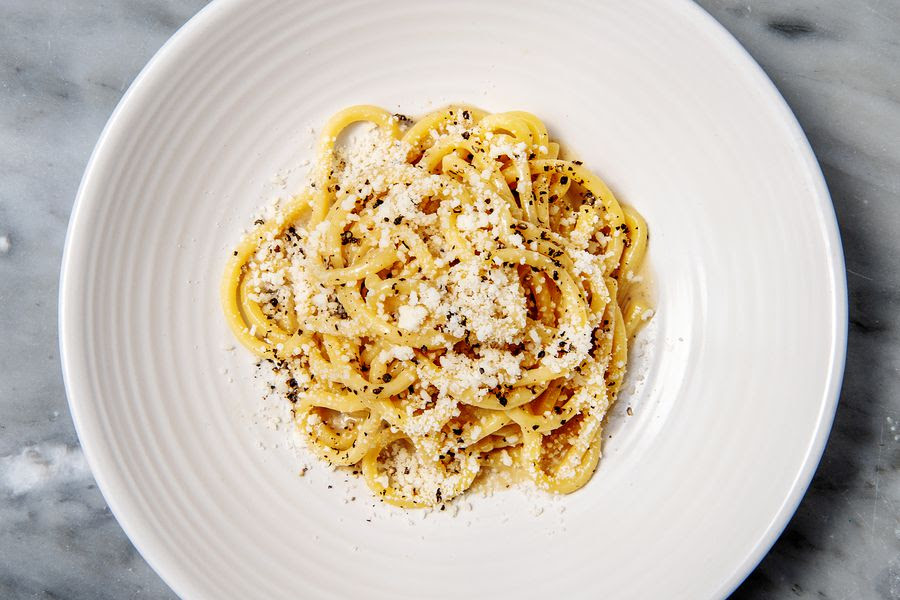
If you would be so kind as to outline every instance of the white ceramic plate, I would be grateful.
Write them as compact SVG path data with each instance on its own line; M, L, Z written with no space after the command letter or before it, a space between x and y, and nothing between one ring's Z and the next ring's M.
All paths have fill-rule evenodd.
M106 500L137 548L177 593L187 598L396 597L504 597L712 598L727 595L762 557L789 519L811 478L832 422L844 359L846 299L841 249L827 190L806 139L777 91L737 42L689 1L517 2L296 2L219 0L200 13L165 46L135 82L109 122L87 170L72 217L63 265L60 318L62 353L71 409L87 457ZM501 493L454 518L446 513L409 520L364 500L367 492L320 469L298 478L298 458L254 415L260 402L246 352L224 350L232 341L220 314L216 288L226 255L256 208L275 194L286 195L303 175L295 169L283 191L271 178L310 157L311 127L350 103L371 103L414 114L452 101L467 101L491 110L525 109L535 113L649 221L659 309L634 368L646 374L644 384L620 399L599 471L587 487L537 515L527 498Z

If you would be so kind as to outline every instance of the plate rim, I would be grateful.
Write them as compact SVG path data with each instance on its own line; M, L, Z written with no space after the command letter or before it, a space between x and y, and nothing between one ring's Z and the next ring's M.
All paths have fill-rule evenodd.
M811 190L824 216L833 288L834 311L832 317L835 327L832 333L833 346L828 371L826 390L822 398L815 434L790 491L785 498L778 512L773 516L768 529L758 540L756 546L748 550L742 563L720 586L717 592L723 599L733 593L762 561L785 530L799 507L819 466L832 429L840 397L846 363L849 317L847 278L841 235L833 201L820 165L810 142L792 109L773 81L758 62L730 31L701 6L689 0L682 0L722 40L722 44L736 54L756 78L791 134L806 163Z
M202 596L202 590L189 578L181 577L165 552L158 551L153 540L140 532L141 513L115 485L100 466L101 443L85 433L91 426L90 388L72 368L68 357L80 344L71 324L78 316L70 313L67 297L76 292L74 249L81 242L78 236L91 200L89 189L100 175L99 164L108 159L114 139L142 95L153 90L151 79L190 46L210 23L253 0L212 0L189 19L163 44L139 72L119 101L102 130L85 168L68 221L60 269L57 319L61 367L68 406L82 451L104 500L127 537L155 573L180 597ZM802 501L818 467L831 431L839 400L846 361L849 314L845 262L837 217L824 175L810 143L789 105L762 67L735 37L705 9L691 0L678 0L675 10L698 22L723 53L729 53L742 68L755 79L754 83L796 144L795 152L805 163L809 189L823 218L823 235L833 291L831 317L835 328L831 331L832 349L827 370L827 380L811 442L780 507L754 546L746 549L743 558L730 574L722 573L718 587L710 591L713 597L724 598L731 594L759 564L783 532Z

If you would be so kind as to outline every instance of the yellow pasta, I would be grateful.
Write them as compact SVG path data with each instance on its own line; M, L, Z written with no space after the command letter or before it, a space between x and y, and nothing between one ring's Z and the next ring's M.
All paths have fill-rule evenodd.
M321 131L313 177L306 188L243 238L228 261L220 291L226 320L240 342L283 374L296 423L317 456L333 465L354 468L381 500L402 507L438 506L465 492L488 468L502 466L526 475L541 489L566 494L584 486L600 461L603 421L623 382L629 341L652 313L639 273L648 245L647 223L634 209L620 204L605 183L581 163L560 158L560 150L539 118L522 111L492 114L467 106L452 106L424 116L417 122L372 106L355 106L337 113Z

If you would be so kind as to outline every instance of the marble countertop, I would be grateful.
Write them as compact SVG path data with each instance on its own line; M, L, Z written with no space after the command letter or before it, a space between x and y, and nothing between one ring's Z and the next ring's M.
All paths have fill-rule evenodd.
M175 596L136 552L113 518L87 469L67 408L59 364L56 315L58 271L68 217L84 166L103 125L132 79L162 43L206 2L202 0L3 0L0 4L0 329L4 336L0 348L0 598L70 599L171 598ZM839 220L846 257L850 295L849 351L841 401L823 460L799 509L770 553L735 593L734 598L900 599L900 190L900 1L890 0L699 0L757 59L787 99L807 133L825 173Z

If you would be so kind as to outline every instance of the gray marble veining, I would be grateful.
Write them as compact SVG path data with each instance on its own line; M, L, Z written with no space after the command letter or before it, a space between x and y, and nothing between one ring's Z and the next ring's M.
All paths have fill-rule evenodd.
M0 348L0 598L170 598L174 595L137 554L113 518L94 485L69 418L60 374L56 332L57 279L65 228L80 176L103 124L136 73L173 31L205 4L204 0L0 0L0 323L4 335ZM900 234L900 2L892 0L699 0L756 58L782 91L810 138L827 178L840 224L847 262L851 317L847 373L836 421L821 465L794 518L767 557L733 596L737 598L900 598Z

